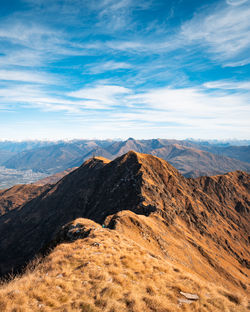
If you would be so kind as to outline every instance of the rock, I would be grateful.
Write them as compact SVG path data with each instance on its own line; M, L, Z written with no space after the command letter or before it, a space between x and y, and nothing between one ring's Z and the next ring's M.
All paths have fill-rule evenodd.
M193 300L183 299L178 299L178 302L180 305L184 303L190 304L194 302Z
M61 274L59 274L55 277L58 278L63 278L63 275Z
M181 291L180 294L184 296L186 299L191 300L198 300L199 298L200 297L196 294L194 294L186 293Z

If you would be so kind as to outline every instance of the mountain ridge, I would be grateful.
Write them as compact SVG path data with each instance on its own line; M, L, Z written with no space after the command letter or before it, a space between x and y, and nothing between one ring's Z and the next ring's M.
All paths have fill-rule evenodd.
M114 160L109 160L102 157L93 157L85 161L81 166L64 177L54 185L45 185L43 191L37 186L20 186L28 189L33 187L37 195L27 191L19 207L12 198L12 206L0 218L0 251L1 275L5 276L9 273L27 272L11 282L0 287L0 307L11 307L21 303L25 311L37 311L42 307L59 311L62 307L79 311L90 308L94 311L165 311L213 311L247 311L247 297L249 284L249 213L250 209L249 174L239 171L211 177L185 178L171 164L156 156L130 151ZM197 301L186 301L180 297L183 292L195 297ZM26 299L20 299L19 293L13 293L13 289L19 289ZM6 196L13 193L11 189L5 191ZM2 210L7 201L2 201ZM104 295L108 290L109 296ZM29 266L34 267L31 272Z
M250 166L248 162L242 162L240 158L250 162L249 156L249 147L230 147L229 155L232 157L234 154L240 159L228 158L222 151L223 147L219 147L185 141L157 139L149 140L135 140L130 137L127 141L107 142L105 143L96 141L63 144L41 147L38 149L25 151L13 156L2 164L8 168L20 169L25 170L29 169L36 170L53 174L73 167L80 166L82 162L93 155L107 157L105 158L113 159L131 150L143 153L148 153L163 158L179 169L185 176L192 177L196 177L202 175L213 175L236 170L250 171ZM229 147L225 147L224 150L229 150Z
M5 258L1 258L1 262L6 264L6 267L13 266L13 260L23 264L35 255L44 245L48 244L60 227L78 217L84 217L102 224L107 217L128 209L134 213L147 216L156 214L164 218L165 222L171 226L176 218L180 218L188 225L195 228L202 235L212 235L207 228L207 222L213 227L226 216L229 222L228 227L245 246L247 241L246 233L249 227L242 214L248 213L249 195L247 188L249 176L245 173L239 172L210 178L186 179L173 167L165 161L157 157L131 151L112 161L101 158L93 158L85 161L83 165L66 176L44 193L33 199L20 209L11 211L0 219L0 232L2 239L2 245L7 246L15 243L15 234L10 235L11 229L21 226L25 229L25 234L19 233L20 243L11 258L8 265ZM239 253L232 251L232 256L243 265L249 266L246 256L242 257ZM220 241L223 248L228 249L225 241ZM34 247L32 253L27 246L27 242ZM215 192L221 184L220 196ZM226 233L227 240L230 241L230 235ZM212 239L219 239L217 233ZM234 228L238 228L238 233L235 232ZM7 270L2 268L2 274ZM227 195L232 192L234 196ZM47 230L43 231L46 224ZM39 245L35 246L38 239ZM33 234L30 237L30 230ZM237 182L240 186L235 186Z

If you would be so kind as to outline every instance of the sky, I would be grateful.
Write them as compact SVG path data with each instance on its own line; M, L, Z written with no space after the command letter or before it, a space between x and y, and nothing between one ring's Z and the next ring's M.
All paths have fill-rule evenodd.
M133 137L139 139L162 138L229 139L227 138L250 139L250 0L204 0L29 0L1 0L0 13L0 140L22 140L47 139L51 140L66 139L112 139Z

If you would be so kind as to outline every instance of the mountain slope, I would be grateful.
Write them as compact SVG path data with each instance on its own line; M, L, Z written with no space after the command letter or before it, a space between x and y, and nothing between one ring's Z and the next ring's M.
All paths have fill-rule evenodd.
M248 283L246 276L249 265L249 244L248 240L249 230L248 218L250 197L249 192L249 175L242 172L236 172L210 178L186 179L173 167L162 159L149 155L130 152L112 161L102 158L96 158L88 160L78 169L66 176L48 191L29 202L18 210L14 209L0 218L0 232L1 238L0 253L1 273L4 274L12 270L20 269L23 265L41 251L45 252L55 238L61 227L75 219L81 217L87 218L120 232L149 250L153 250L163 258L168 257L175 262L188 267L193 272L211 281L215 280L219 283L224 283L245 292Z
M26 204L29 201L43 193L49 188L49 186L39 187L41 186L31 185L17 185L9 189L4 190L0 190L0 215L2 215L12 210L17 208L21 209L22 205Z
M7 168L25 170L30 169L41 172L45 172L53 174L73 167L77 165L71 165L72 161L80 158L87 154L91 151L99 147L105 146L111 144L110 141L86 141L66 142L62 142L58 144L54 144L47 146L31 149L25 150L10 158L2 164Z
M45 258L34 261L24 275L15 279L9 283L0 286L0 311L23 311L27 312L40 311L111 311L115 312L128 311L135 312L148 311L163 312L190 311L194 312L217 311L247 312L247 297L236 288L220 284L216 275L211 283L205 278L193 272L185 262L179 263L169 256L162 257L158 243L154 249L148 249L150 229L157 235L164 231L167 238L170 232L166 232L166 226L156 220L127 211L119 214L120 221L116 231L104 228L89 219L77 219L63 227L57 235L56 247ZM182 246L180 242L177 250L185 250L187 256L183 260L192 261L194 266L201 265L199 256L191 245ZM173 246L183 234L179 233L176 240L172 239ZM185 296L190 294L197 300L188 300ZM207 272L208 277L211 272Z

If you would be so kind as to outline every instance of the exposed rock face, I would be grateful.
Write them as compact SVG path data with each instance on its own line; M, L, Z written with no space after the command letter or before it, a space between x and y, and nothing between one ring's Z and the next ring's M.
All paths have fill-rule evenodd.
M246 268L249 268L249 226L248 222L250 197L249 190L249 175L243 172L235 172L220 176L191 179L184 178L177 170L164 160L150 155L130 152L112 161L102 158L93 158L87 161L78 169L66 176L54 186L19 209L14 209L0 218L0 235L1 239L0 252L1 274L19 269L29 260L52 242L59 242L61 236L57 234L65 224L79 217L87 218L123 233L127 236L149 249L154 250L163 257L175 258L199 273L205 275L210 272L218 277L223 276L227 281L244 289L246 288ZM71 228L73 237L78 229L80 234L87 233L82 228Z

